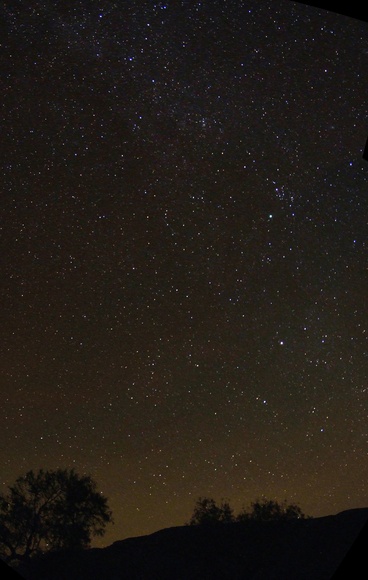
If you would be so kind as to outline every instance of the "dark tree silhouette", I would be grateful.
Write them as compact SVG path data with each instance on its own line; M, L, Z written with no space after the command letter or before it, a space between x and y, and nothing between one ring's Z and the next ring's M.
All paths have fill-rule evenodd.
M5 562L26 561L33 555L52 550L73 549L82 549L90 546L91 536L102 536L105 532L105 526L112 521L112 515L107 505L107 499L100 493L96 491L96 485L90 476L79 476L72 470L44 471L40 469L36 475L32 470L17 479L14 485L9 487L9 493L5 496L0 494L0 556Z
M251 510L247 511L243 510L236 518L236 521L255 520L262 521L279 520L302 519L306 517L299 506L295 504L287 504L286 500L280 504L276 501L266 499L260 500L258 499L251 503Z
M234 521L232 509L228 503L224 501L218 506L214 499L206 497L200 497L197 501L194 508L193 514L189 522L189 525L211 525L221 523L230 523Z
M250 504L250 511L243 510L235 517L233 511L228 502L222 501L221 505L217 505L214 499L206 497L199 497L195 505L193 513L191 518L187 525L208 525L222 523L240 522L250 520L266 521L277 520L303 519L311 516L306 516L298 505L294 504L287 504L286 500L281 503L271 500L266 499L260 500L258 499Z

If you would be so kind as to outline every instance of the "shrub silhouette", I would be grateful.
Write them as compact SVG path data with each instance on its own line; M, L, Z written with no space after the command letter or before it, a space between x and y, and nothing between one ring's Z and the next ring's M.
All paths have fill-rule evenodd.
M35 474L32 470L17 479L14 485L10 487L7 495L0 495L0 556L5 562L26 561L33 555L53 550L89 548L92 534L102 536L105 532L105 526L112 521L112 515L107 505L107 499L97 491L95 482L88 476L79 476L72 470L41 471Z
M227 502L223 501L220 506L217 505L214 499L206 497L199 497L194 508L193 514L188 524L191 525L212 525L220 523L229 523L233 521L233 510Z
M279 520L302 519L306 517L299 506L295 504L287 504L286 500L280 504L276 501L266 499L260 500L258 499L251 503L251 510L248 512L244 510L238 514L235 521L255 520L262 521Z
M295 504L287 504L286 500L281 503L271 500L266 499L260 500L258 499L251 503L249 512L244 509L235 517L233 511L228 502L223 502L218 506L213 498L205 497L199 497L195 505L193 513L188 525L209 525L221 523L225 523L238 522L250 520L266 521L275 520L303 519L306 517L299 506Z

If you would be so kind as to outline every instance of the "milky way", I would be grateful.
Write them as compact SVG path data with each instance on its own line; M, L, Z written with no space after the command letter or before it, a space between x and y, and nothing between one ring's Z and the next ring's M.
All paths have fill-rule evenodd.
M225 497L237 511L259 496L295 502L308 514L318 516L367 505L367 281L368 165L362 157L367 135L366 115L368 42L368 23L299 3L270 1L80 2L17 3L2 8L1 62L2 94L2 226L1 438L2 490L29 469L75 468L78 473L90 473L109 500L115 522L99 545L186 522L198 496Z

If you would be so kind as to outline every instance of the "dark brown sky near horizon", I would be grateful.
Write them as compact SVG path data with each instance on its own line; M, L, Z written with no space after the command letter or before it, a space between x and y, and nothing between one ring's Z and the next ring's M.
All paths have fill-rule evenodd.
M227 497L236 512L260 495L298 503L306 513L317 516L368 505L367 291L368 165L362 157L367 135L366 97L368 93L368 23L291 1L210 1L196 2L7 2L1 9L1 68L2 90L1 137L2 190L1 219L2 277L0 452L1 491L29 469L73 468L79 473L90 473L108 499L116 522L96 546L187 522L198 496Z

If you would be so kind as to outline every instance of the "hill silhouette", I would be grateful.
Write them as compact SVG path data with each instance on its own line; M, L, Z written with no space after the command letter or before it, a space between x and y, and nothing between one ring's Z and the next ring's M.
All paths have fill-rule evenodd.
M332 578L350 550L354 562L358 553L351 547L368 525L368 507L346 511L330 516L301 520L260 522L250 521L227 524L187 526L168 528L149 535L117 541L105 548L95 548L78 552L51 553L32 563L28 570L23 570L21 577L32 580L206 580L328 580ZM340 578L354 577L348 572Z

